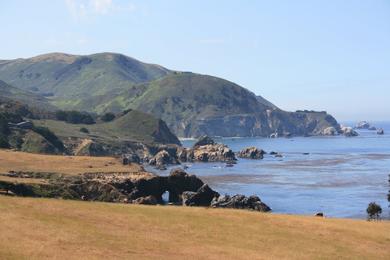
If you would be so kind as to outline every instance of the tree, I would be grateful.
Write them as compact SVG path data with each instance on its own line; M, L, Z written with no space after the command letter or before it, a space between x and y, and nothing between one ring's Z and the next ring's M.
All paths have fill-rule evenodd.
M378 220L382 212L382 208L377 204L374 202L370 202L368 206L366 211L368 215L368 219L369 221L374 219Z
M109 122L113 120L114 118L115 120L115 114L111 113L107 112L109 113L105 113L102 117L101 115L101 120L105 122Z

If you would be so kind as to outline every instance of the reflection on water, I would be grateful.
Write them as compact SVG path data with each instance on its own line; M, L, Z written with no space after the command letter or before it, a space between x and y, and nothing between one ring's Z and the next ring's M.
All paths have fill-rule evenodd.
M375 201L382 206L384 217L389 217L387 194L389 189L388 180L390 172L390 124L382 124L378 127L383 127L387 133L383 136L379 136L373 131L361 131L359 137L351 138L340 137L280 138L276 139L258 138L228 138L216 140L227 144L235 151L250 146L256 146L269 152L276 151L282 153L284 158L277 158L267 154L263 160L254 160L240 159L234 167L226 167L221 163L192 163L187 171L199 176L212 187L221 193L241 193L246 195L255 194L260 196L263 201L271 206L274 212L292 214L313 214L320 211L331 217L347 217L362 218L366 216L365 210L369 202ZM186 146L191 146L193 142L188 140L182 143ZM163 174L167 174L166 170Z

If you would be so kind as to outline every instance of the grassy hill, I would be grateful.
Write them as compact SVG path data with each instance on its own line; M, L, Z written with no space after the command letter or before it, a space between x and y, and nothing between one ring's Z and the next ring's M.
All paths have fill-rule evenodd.
M120 204L82 202L50 199L37 199L0 196L0 220L1 224L0 241L0 259L51 259L55 258L88 259L116 258L121 259L201 259L390 259L390 252L388 246L390 242L390 223L386 221L378 222L369 222L361 220L333 219L258 213L238 210L151 206L143 206Z
M147 114L135 110L131 110L110 122L98 122L95 124L72 124L56 120L33 120L34 124L38 126L48 127L52 131L58 136L63 139L72 138L90 138L99 142L118 145L125 142L140 142L148 144L158 143L169 144L180 144L180 143L176 136L171 133L169 129L163 121L149 114ZM86 128L89 132L87 133L80 131L81 128Z
M1 80L0 81L0 101L16 101L36 107L51 110L55 109L54 108L45 97L42 96L29 91L23 90L10 85L5 82Z
M139 110L153 115L164 120L175 134L182 137L196 137L200 135L233 136L267 136L276 132L280 135L319 135L324 128L331 126L340 129L336 120L325 120L326 116L317 116L314 121L312 114L305 113L296 114L283 111L267 100L234 83L216 77L187 72L178 72L169 70L157 65L147 64L121 54L103 53L82 56L57 53L52 53L31 58L6 61L0 61L0 78L18 87L41 95L50 97L50 103L64 110L76 110L100 113L109 111L118 112L130 108ZM276 111L271 117L271 111Z
M77 104L82 96L97 96L102 95L114 89L125 89L136 83L147 82L169 74L169 70L157 65L146 64L129 57L120 54L110 53L102 53L82 56L59 53L51 53L27 59L19 59L0 62L0 79L23 89L31 91L48 96L54 96L60 98L64 98L69 102L69 106Z

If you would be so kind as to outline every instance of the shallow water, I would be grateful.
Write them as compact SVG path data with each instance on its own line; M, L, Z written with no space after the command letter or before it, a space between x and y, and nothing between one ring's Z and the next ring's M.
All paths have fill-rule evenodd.
M215 140L226 144L234 151L238 151L245 147L254 146L261 148L268 152L275 151L282 154L284 158L277 158L267 154L263 160L239 159L237 164L233 167L227 167L222 163L191 163L186 171L199 176L213 188L222 194L226 193L233 194L239 193L247 195L256 194L273 209L273 212L291 214L307 214L311 215L317 212L322 212L326 215L332 217L365 218L366 214L365 210L369 202L375 201L381 205L383 210L382 217L389 217L387 195L389 188L388 180L390 172L390 123L378 122L372 125L384 128L386 134L380 137L375 131L359 130L360 136L349 138L341 136L333 137L302 137L270 139L266 138L226 138ZM194 141L186 140L182 144L188 147L192 145ZM168 170L160 173L167 174Z

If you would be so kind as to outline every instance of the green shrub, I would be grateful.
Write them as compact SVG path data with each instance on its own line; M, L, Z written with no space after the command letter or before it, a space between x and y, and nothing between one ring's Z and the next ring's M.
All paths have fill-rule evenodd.
M116 115L115 117L115 114L111 113L105 113L102 117L101 115L101 120L105 122L109 122L115 119Z
M80 132L87 133L89 133L89 130L87 128L83 127L81 129L80 127Z
M366 210L366 211L368 215L368 220L372 220L374 219L378 220L382 212L382 208L377 204L374 202L370 202L368 206Z
M3 135L0 135L0 148L10 148L10 147L7 137Z
M74 124L93 124L96 122L95 121L91 115L87 113L76 111L66 111L58 110L60 111L56 111L55 115L57 120L63 121Z

